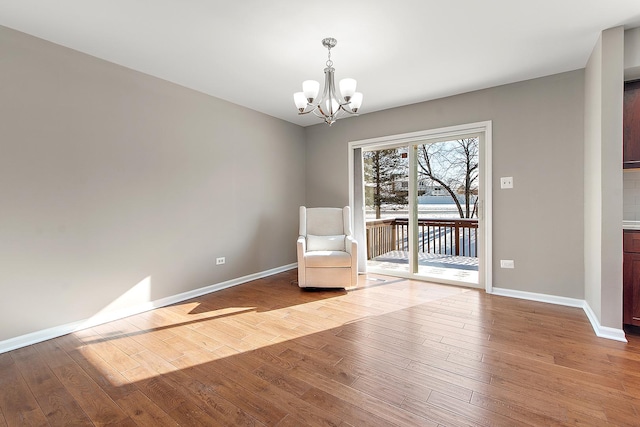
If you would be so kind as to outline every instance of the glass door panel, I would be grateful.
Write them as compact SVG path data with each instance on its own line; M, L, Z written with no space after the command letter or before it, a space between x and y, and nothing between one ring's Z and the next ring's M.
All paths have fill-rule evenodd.
M416 236L417 268L415 274L441 280L478 284L478 254L477 250L478 230L479 136L473 136L456 139L416 144L416 180L415 205L417 213L415 230Z
M409 165L408 146L403 147L389 148L363 151L365 190L365 208L367 251L367 264L369 269L385 271L409 273L409 246L410 242L409 231Z

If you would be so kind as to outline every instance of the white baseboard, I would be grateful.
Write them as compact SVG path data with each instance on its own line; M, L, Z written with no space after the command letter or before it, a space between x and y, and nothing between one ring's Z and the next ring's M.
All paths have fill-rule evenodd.
M521 291L503 288L496 288L494 287L491 293L495 295L504 296L515 298L535 301L549 303L559 305L582 308L584 304L584 300L577 299L544 294Z
M627 342L624 331L620 329L605 327L601 325L595 314L589 305L585 300L535 293L514 290L502 288L493 288L491 294L502 296L535 301L548 303L572 307L582 308L590 322L595 333L599 337L618 341Z
M84 329L137 314L157 308L177 303L231 287L297 268L297 263L283 266L245 276L190 291L167 297L125 309L97 315L87 319L38 331L9 339L0 342L0 354L23 347L58 337Z
M585 300L584 302L583 309L589 320L597 336L600 337L623 342L628 342L626 338L624 330L608 327L602 326L599 321L597 317L589 305Z

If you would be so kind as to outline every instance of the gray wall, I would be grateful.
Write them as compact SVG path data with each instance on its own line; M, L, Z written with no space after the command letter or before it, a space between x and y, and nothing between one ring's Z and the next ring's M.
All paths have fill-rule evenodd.
M139 303L143 299L155 300L296 262L295 241L297 236L298 208L305 200L305 134L301 127L238 106L2 27L0 27L0 287L0 341L91 317L125 294L132 297L127 301L120 300L116 309ZM129 291L139 283L150 283L148 295ZM226 256L226 265L215 266L215 257Z
M585 202L585 250L585 299L598 318L602 326L622 329L622 231L623 209L622 142L623 114L624 34L622 26L603 31L586 66L585 91L585 175L584 180Z
M348 203L348 142L357 140L488 120L493 120L493 286L502 288L584 299L583 228L584 69L542 78L340 120L331 127L321 124L307 128L307 202L309 206L342 206ZM514 190L499 190L500 176L514 176ZM512 270L499 269L499 259L514 259L516 268Z

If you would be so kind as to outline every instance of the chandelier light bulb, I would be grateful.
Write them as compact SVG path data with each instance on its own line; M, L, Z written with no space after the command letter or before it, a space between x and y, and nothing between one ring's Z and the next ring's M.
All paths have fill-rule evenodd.
M294 93L294 102L299 111L300 112L304 111L308 104L306 96L305 96L304 92L298 92Z
M363 99L363 94L359 92L355 92L351 98L350 103L351 109L355 114L360 107L362 103Z
M340 92L345 101L348 102L356 91L356 87L357 83L355 79L349 78L344 78L339 83Z
M307 80L303 82L303 92L307 100L307 102L311 104L317 98L319 91L319 82L312 80Z
M336 99L332 98L325 101L326 106L328 114L330 116L336 113L340 106L339 102Z

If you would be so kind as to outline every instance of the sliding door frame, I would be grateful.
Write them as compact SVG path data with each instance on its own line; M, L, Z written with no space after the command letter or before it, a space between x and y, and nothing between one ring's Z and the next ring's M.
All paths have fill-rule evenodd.
M492 121L487 121L479 122L446 127L414 132L353 141L348 143L349 178L349 202L355 219L357 215L363 216L354 222L356 235L365 236L364 204L358 201L358 208L357 212L354 188L356 181L364 182L363 168L360 160L355 167L354 163L357 156L362 156L362 151L403 146L436 139L458 139L462 136L473 134L479 135L480 155L479 164L479 201L478 218L481 223L479 239L479 287L484 288L487 293L492 292L492 170ZM359 272L366 272L366 263L359 266ZM360 244L360 252L367 249L363 240ZM420 279L415 274L411 273L412 278Z

